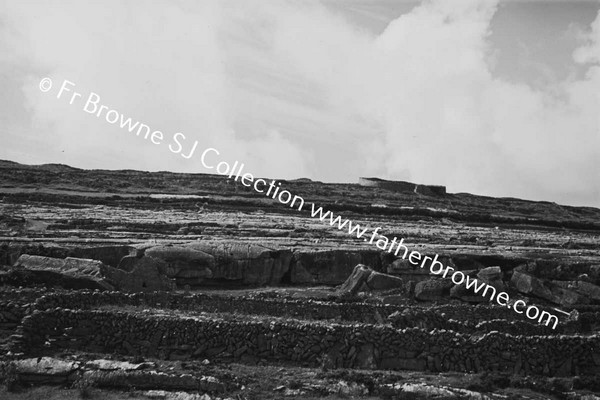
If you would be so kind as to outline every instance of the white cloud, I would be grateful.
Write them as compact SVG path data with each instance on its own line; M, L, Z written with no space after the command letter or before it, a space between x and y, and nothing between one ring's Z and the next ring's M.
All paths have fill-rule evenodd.
M587 39L574 54L574 60L589 67L586 78L554 83L542 91L531 86L503 81L490 72L490 24L497 7L496 1L458 0L427 1L395 20L378 36L357 28L341 16L315 2L212 1L192 2L149 2L61 3L61 7L13 0L0 7L0 66L22 87L25 95L6 97L2 105L32 117L32 125L19 118L4 117L16 134L7 135L0 157L19 156L28 151L36 162L63 162L85 167L168 169L203 172L198 158L189 160L170 154L165 147L155 146L39 92L37 82L44 75L75 81L81 91L96 91L107 105L166 132L182 131L205 147L217 147L228 160L239 159L255 174L290 178L304 176L325 180L354 181L362 174L448 185L449 190L600 206L599 72L600 50L600 16L594 23Z

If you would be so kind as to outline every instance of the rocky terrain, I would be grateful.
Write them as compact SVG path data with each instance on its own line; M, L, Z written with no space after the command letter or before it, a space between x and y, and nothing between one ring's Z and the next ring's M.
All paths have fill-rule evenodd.
M450 282L310 216L310 211L297 211L222 176L160 172L82 170L62 165L28 166L0 160L0 378L3 383L0 398L60 398L221 399L340 398L396 399L440 398L455 399L595 399L600 389L600 209L504 198L348 184L326 184L305 179L279 182L289 191L365 226L381 227L381 235L402 237L410 248L431 256L438 254L441 262L558 316L556 329L529 319Z

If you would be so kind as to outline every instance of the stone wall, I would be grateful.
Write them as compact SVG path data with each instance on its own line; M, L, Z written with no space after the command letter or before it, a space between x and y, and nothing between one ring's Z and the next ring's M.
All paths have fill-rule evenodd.
M29 306L21 304L12 301L0 300L0 331L5 330L12 330L16 328L20 323L23 317L26 315L28 307Z
M72 310L57 308L45 311L37 311L24 318L13 349L35 351L44 347L54 349L77 349L90 352L102 352L172 359L206 358L255 362L263 359L293 362L302 365L319 366L323 358L336 367L377 369L402 369L426 371L495 371L556 376L577 375L592 375L600 373L600 336L519 336L495 332L474 336L443 330L427 330L418 328L396 329L390 326L361 324L326 324L276 320L260 322L255 320L189 317L92 310Z
M6 287L0 286L0 301L6 300L9 301L14 301L20 304L26 304L34 302L50 292L44 288L20 288ZM93 293L91 292L81 292L84 293Z
M560 324L556 331L525 320L515 320L516 314L500 307L451 304L426 308L394 305L281 298L226 297L216 294L188 295L162 292L138 293L76 291L50 293L38 290L0 291L0 318L5 318L14 332L11 341L13 351L36 355L41 351L68 349L156 357L170 360L196 358L235 360L252 363L265 359L294 362L300 365L319 366L323 359L331 366L354 368L403 369L427 371L498 371L555 376L600 374L600 335L581 336L572 333L582 331L581 320L599 321L600 313L593 307L581 314L580 321ZM269 316L258 322L252 315Z
M101 292L78 291L75 292L48 294L39 298L34 305L35 309L42 311L57 308L80 309L91 309L103 306L131 307L143 307L184 311L254 315L311 320L330 320L374 324L391 322L395 328L419 327L425 329L446 329L464 333L489 332L493 330L524 335L533 335L571 333L589 331L582 326L582 321L599 321L600 311L589 311L581 314L579 321L561 322L555 330L527 319L523 316L503 307L484 305L473 306L461 304L452 304L425 308L408 306L388 305L377 303L324 301L305 299L236 297L207 294L184 295L164 292L141 293Z
M253 296L234 297L215 294L197 294L191 295L163 292L134 293L87 291L51 291L39 289L0 290L0 328L15 330L22 318L34 310L44 311L56 308L79 309L93 309L106 306L121 307L138 307L170 310L248 315L257 315L305 320L327 320L351 323L390 324L397 328L417 327L425 329L445 329L463 333L483 333L494 331L525 335L538 335L588 333L600 330L600 311L598 306L589 306L581 311L577 321L561 321L555 330L530 320L503 307L487 305L474 306L457 303L427 307L362 302L324 301L319 300Z

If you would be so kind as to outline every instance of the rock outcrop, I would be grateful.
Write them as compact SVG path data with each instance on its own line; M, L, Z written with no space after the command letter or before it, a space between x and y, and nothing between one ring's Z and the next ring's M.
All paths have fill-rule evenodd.
M587 302L587 300L576 292L551 283L546 284L544 281L535 277L518 271L514 271L511 279L511 283L520 293L531 296L537 297L562 306L570 306L576 304L583 304Z
M591 283L584 281L552 281L552 285L553 284L562 288L570 290L575 292L580 295L585 297L591 301L595 301L600 302L600 287Z
M175 288L174 282L166 277L166 265L162 261L147 257L138 260L129 271L119 269L108 266L97 260L73 258L69 257L64 259L27 255L21 255L15 264L14 272L26 272L32 276L28 278L40 283L53 284L67 288L78 289L88 289L136 291L170 290Z
M152 260L160 260L165 267L165 272L168 277L176 280L179 284L183 285L187 284L193 286L200 284L207 278L212 278L216 264L215 259L211 254L188 247L178 246L156 246L146 250L143 259L149 258Z
M364 291L370 291L394 289L405 288L405 282L400 278L386 274L380 273L375 271L369 267L362 264L358 264L354 268L353 272L337 291L338 295L355 295L359 292Z
M341 286L338 290L338 295L342 296L347 295L356 295L363 287L366 283L372 271L369 267L359 264L354 269L352 273L348 278Z
M341 250L296 250L272 246L232 242L196 241L179 245L157 246L148 246L140 249L141 259L151 257L166 263L166 277L175 280L179 287L187 285L193 287L217 285L278 285L282 283L301 284L322 284L337 285L343 283L357 264L365 264L375 266L377 270L382 266L379 252L372 250L355 251ZM129 272L137 262L140 255L129 255L122 258L118 268ZM372 279L373 288L383 289L388 285L389 277L382 279L375 274Z
M103 273L110 267L105 266L102 262L96 260L72 258L60 259L47 257L27 255L25 254L19 257L14 266L17 271L20 270L26 271L32 274L34 279L42 281L46 280L51 281L60 281L68 288L83 288L107 290L113 290L116 288L108 282Z
M383 290L400 288L404 287L405 283L404 280L398 277L373 271L369 276L367 280L366 285L372 290Z
M499 291L506 291L506 286L503 280L503 274L500 266L493 266L491 267L483 268L477 272L477 278L480 282L484 282L492 286Z
M104 271L104 275L119 289L123 291L133 292L158 291L172 290L176 289L176 281L168 276L168 265L163 261L153 257L148 256L135 260L128 270L108 267Z
M290 268L291 283L313 283L321 284L338 285L345 281L352 272L356 265L361 264L367 265L376 270L380 270L381 266L381 261L379 252L374 250L364 250L359 252L355 252L346 250L300 250L294 252Z

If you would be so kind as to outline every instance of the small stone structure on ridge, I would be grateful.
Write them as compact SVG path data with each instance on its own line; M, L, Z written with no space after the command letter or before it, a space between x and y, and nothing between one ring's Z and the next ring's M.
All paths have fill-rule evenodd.
M441 196L446 194L446 186L414 184L414 183L403 181L391 181L373 177L369 178L363 177L359 177L359 186L376 187L398 192L412 192L426 195Z

